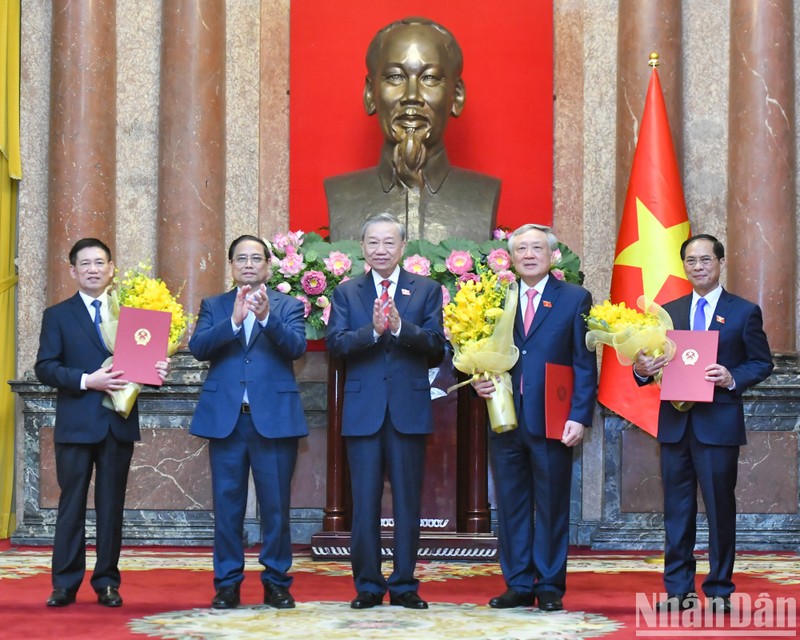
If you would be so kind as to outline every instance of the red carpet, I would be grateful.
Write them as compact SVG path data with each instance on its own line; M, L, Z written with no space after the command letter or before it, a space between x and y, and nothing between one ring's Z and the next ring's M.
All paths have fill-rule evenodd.
M550 638L785 637L796 637L796 602L800 597L800 556L788 553L762 554L740 553L737 558L737 592L742 598L737 611L718 628L709 620L683 618L670 621L648 617L654 595L662 592L660 558L654 553L571 551L565 613L546 614L533 610L494 611L485 606L489 598L505 590L497 564L423 562L419 564L420 595L431 603L429 611L419 612L386 606L363 612L350 611L348 603L354 594L348 563L313 562L302 548L297 550L292 591L299 604L296 610L279 611L260 605L262 596L256 554L248 554L246 579L242 587L243 607L228 613L207 608L213 593L210 549L156 548L124 549L122 562L124 606L116 610L100 607L86 580L79 593L77 603L63 609L49 609L43 605L51 589L48 548L15 548L3 540L0 544L0 638L35 640L41 638L77 639L184 638L200 639L245 638L390 638L394 640L435 637L439 640L472 638L513 640L546 637ZM637 627L637 591L641 594ZM776 608L785 614L780 620L774 613ZM698 568L703 571L703 555Z

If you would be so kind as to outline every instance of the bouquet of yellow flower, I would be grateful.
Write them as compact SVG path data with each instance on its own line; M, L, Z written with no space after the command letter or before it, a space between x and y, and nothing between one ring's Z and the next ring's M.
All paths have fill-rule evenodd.
M497 388L493 397L487 401L491 427L496 432L500 433L517 428L512 391L511 378L508 372L515 364L520 354L513 340L513 329L517 304L517 284L513 276L508 277L479 267L477 278L464 281L458 290L453 301L444 307L444 326L454 349L453 365L460 371L473 376L470 380L450 388L447 392L481 377L493 377Z
M113 355L120 309L121 306L169 312L171 316L168 356L174 355L180 345L181 341L193 319L183 308L161 279L150 276L151 264L140 263L136 269L127 269L120 280L117 276L107 290L109 317L108 321L101 324L104 340L109 350ZM115 410L124 417L128 416L142 387L139 383L130 382L124 389L113 392L102 401L105 407ZM112 362L112 358L108 358L104 364L105 367Z
M625 366L631 365L640 350L648 355L657 356L665 353L670 360L675 354L675 343L666 336L666 331L674 328L671 318L660 306L653 302L648 303L644 296L640 296L636 303L642 311L627 307L625 303L613 304L607 300L600 304L592 307L586 319L588 330L585 340L588 348L594 352L598 343L613 347L621 364Z

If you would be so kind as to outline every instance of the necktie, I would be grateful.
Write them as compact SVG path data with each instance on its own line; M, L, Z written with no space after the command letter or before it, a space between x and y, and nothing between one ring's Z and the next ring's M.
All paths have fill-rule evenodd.
M246 316L243 322L244 329L245 333L245 343L249 345L251 333L254 326L255 316L251 309Z
M389 311L388 307L389 299L389 289L391 282L385 279L381 281L382 290L380 296L381 308L383 312L385 319L386 326L388 324L388 317Z
M526 293L528 300L523 320L524 330L525 335L527 335L532 324L535 313L534 300L539 291L531 288L526 291ZM523 376L520 376L520 394L524 394Z
M97 333L104 348L108 351L107 347L103 338L103 335L101 330L102 318L100 309L102 304L101 300L93 300L91 304L95 308L94 319L94 323Z
M535 313L534 300L539 291L531 288L526 291L526 295L528 296L528 300L523 320L524 327L524 331L527 336L534 318Z
M696 331L698 330L702 331L706 330L706 321L704 309L708 302L702 297L700 297L697 303L694 315L693 324L692 329Z

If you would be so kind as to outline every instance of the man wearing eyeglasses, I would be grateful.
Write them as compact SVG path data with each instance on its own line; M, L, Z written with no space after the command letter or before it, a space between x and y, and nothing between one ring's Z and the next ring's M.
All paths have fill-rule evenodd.
M696 538L697 488L699 483L706 509L709 533L709 573L701 587L713 611L724 614L731 612L730 594L736 589L732 579L735 554L736 514L735 490L740 446L747 443L742 396L745 390L767 378L773 369L770 347L762 327L762 314L759 306L726 291L719 283L721 271L725 264L724 247L714 236L699 234L685 241L679 250L686 275L693 288L691 294L664 305L677 329L719 331L718 362L707 367L705 379L715 384L713 402L696 403L686 411L680 411L667 401L661 403L658 423L664 503L665 549L664 582L668 598L658 606L660 610L685 610L700 606L695 587L695 560L693 553ZM651 382L667 361L664 355L654 358L640 353L632 369L640 386Z
M96 560L90 581L99 605L118 608L123 602L119 590L121 579L118 563L121 549L126 485L135 442L140 439L138 408L135 403L127 418L102 405L106 395L127 385L123 371L111 371L111 365L103 366L110 353L102 335L101 324L109 319L107 289L115 273L109 247L97 238L82 238L75 243L69 253L69 271L78 288L76 294L44 311L35 372L40 381L57 389L54 441L56 472L60 492L52 555L52 593L46 603L48 607L64 607L74 603L86 569L86 532L85 523L88 491L93 474L95 483ZM168 360L156 363L157 374L164 380L169 372Z
M300 301L265 286L270 274L270 252L265 242L256 236L242 235L231 243L228 254L235 290L203 300L189 348L194 357L210 365L191 424L190 433L208 439L215 521L214 548L214 584L216 592L211 607L221 609L236 608L240 602L240 585L244 578L243 532L249 476L252 471L261 522L262 547L259 557L265 604L278 608L294 608L295 602L289 591L291 583L290 486L297 458L299 438L309 435L292 362L302 356L306 347L304 308Z

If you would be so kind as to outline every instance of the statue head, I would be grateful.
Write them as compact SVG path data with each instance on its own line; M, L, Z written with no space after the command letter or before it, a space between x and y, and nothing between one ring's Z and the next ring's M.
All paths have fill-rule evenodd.
M377 114L386 141L394 146L395 167L401 177L418 177L428 157L442 145L442 138L449 116L460 116L465 101L465 90L462 78L463 59L461 49L452 34L440 25L425 18L412 17L390 24L378 32L369 45L366 58L368 72L364 92L365 109L369 115Z

